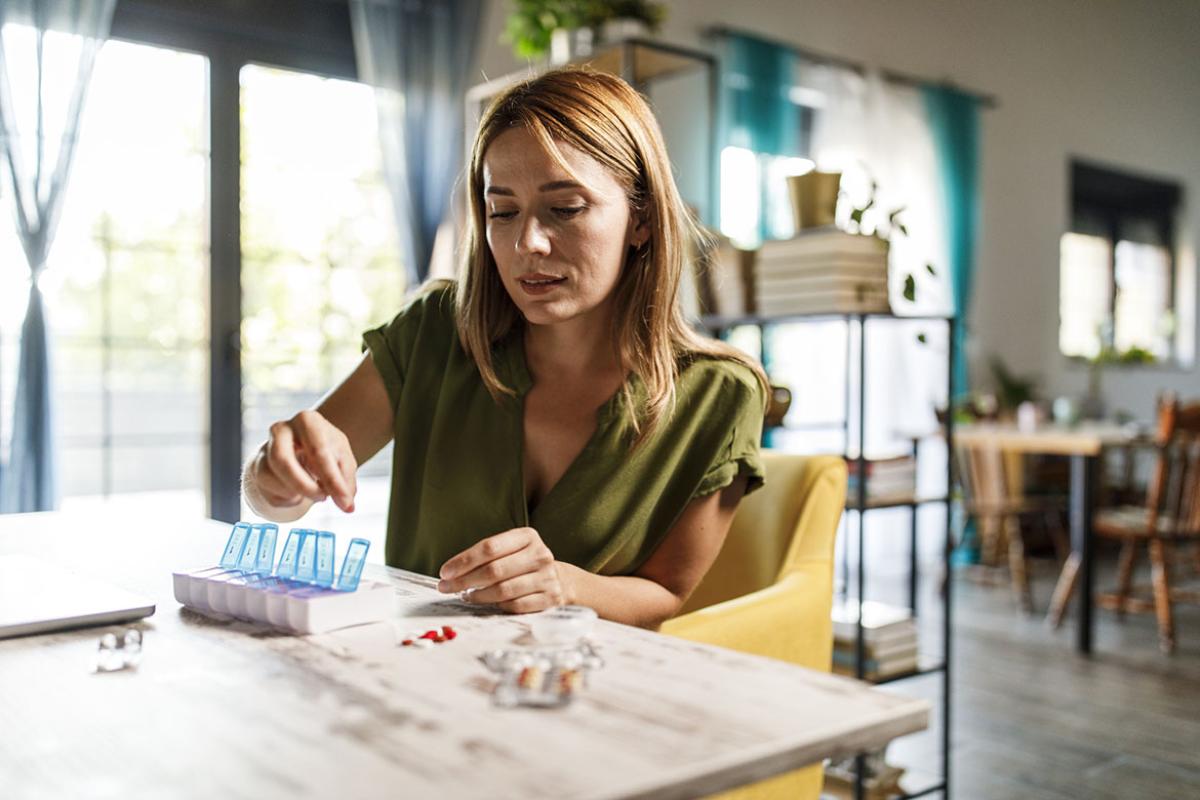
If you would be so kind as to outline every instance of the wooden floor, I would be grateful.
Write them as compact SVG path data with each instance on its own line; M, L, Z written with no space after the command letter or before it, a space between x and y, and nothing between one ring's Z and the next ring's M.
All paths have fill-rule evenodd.
M1083 658L1073 650L1073 614L1059 631L1051 631L1044 623L1044 613L1056 574L1054 564L1034 562L1035 617L1020 614L1007 586L986 586L957 574L955 582L951 787L955 800L1033 800L1163 798L1200 798L1200 606L1177 606L1177 652L1169 657L1159 652L1154 618L1149 615L1128 615L1122 622L1112 612L1098 611L1094 656ZM936 781L940 767L938 751L939 733L935 730L894 743L888 757L909 767L904 787L910 792ZM925 581L927 592L921 623L922 646L939 648L940 621L933 616L935 580ZM924 677L889 686L907 694L939 698L940 678ZM1112 585L1112 559L1104 559L1096 585L1105 589Z

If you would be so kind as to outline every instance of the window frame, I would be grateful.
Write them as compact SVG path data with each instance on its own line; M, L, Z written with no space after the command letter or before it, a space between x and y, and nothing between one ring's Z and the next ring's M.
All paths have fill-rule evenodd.
M1123 222L1135 220L1151 220L1166 252L1168 272L1167 289L1168 302L1166 312L1178 315L1177 291L1178 275L1176 231L1176 215L1182 200L1182 189L1180 184L1134 174L1127 170L1100 165L1094 162L1074 158L1069 161L1070 206L1067 232L1106 238L1109 245L1108 277L1109 281L1109 298L1108 317L1115 328L1118 297L1117 274L1117 245L1123 240L1120 234ZM1167 356L1149 366L1179 365L1179 350L1176 336L1167 337ZM1084 215L1100 223L1101 233L1078 222ZM1063 353L1060 345L1059 353L1074 362L1087 362L1087 357ZM1146 366L1138 364L1123 364L1118 362L1109 366L1129 367ZM1062 263L1060 259L1059 272L1061 277Z
M239 481L242 464L241 277L240 70L249 63L262 64L335 78L358 80L348 4L345 0L273 0L269 3L246 3L239 0L122 0L116 5L109 38L198 53L209 59L210 193L209 447L207 516L232 523L241 516Z

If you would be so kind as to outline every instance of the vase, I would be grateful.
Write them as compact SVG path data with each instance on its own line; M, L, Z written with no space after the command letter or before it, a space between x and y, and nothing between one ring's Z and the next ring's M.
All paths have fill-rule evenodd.
M787 177L794 216L795 229L799 231L810 228L834 225L841 174L837 172L821 172L814 170L800 175Z
M1087 392L1081 405L1080 411L1082 419L1098 420L1103 418L1105 412L1101 378L1102 378L1102 367L1094 364L1089 367Z
M605 21L599 31L598 43L607 44L612 44L632 39L649 37L650 33L649 27L644 21L632 18L618 18Z
M592 55L594 34L592 29L587 27L571 28L558 28L551 32L550 53L550 62L554 65L561 65Z

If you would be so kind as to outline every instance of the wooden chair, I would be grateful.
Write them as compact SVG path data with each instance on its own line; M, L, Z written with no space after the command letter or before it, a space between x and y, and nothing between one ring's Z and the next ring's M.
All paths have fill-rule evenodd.
M956 447L956 467L959 483L963 490L965 513L975 519L980 540L981 564L991 569L1003 558L1007 563L1014 595L1024 613L1032 613L1033 606L1028 573L1026 547L1021 523L1023 518L1035 520L1050 534L1061 558L1066 558L1069 549L1061 518L1066 505L1065 498L1060 496L1034 497L1025 493L1023 454L994 447L959 443Z
M1164 653L1171 653L1176 645L1172 605L1175 601L1200 602L1200 593L1171 587L1175 545L1184 542L1200 542L1200 400L1183 406L1171 395L1160 398L1155 433L1156 458L1144 505L1128 505L1098 510L1093 517L1093 535L1121 541L1116 592L1096 593L1096 605L1121 613L1153 611L1157 617L1160 645ZM1065 565L1056 588L1048 618L1053 627L1059 627L1076 581L1080 561L1073 553ZM1138 550L1146 547L1151 565L1151 600L1141 596L1147 587L1133 587L1132 577ZM1200 553L1198 549L1194 565L1200 572Z

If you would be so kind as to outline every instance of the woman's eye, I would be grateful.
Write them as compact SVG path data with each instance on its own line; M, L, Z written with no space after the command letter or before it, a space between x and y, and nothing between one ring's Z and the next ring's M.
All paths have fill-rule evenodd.
M560 207L556 207L552 209L556 215L562 218L567 219L577 216L585 210L585 206L581 205L580 206Z
M516 216L517 211L497 211L489 212L489 219L505 220Z

